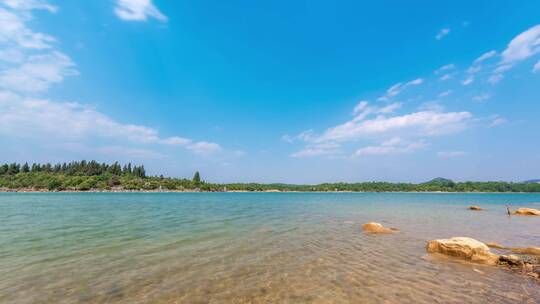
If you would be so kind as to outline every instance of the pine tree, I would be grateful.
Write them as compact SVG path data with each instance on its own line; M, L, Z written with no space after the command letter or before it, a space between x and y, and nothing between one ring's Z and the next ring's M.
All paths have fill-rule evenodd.
M7 175L14 175L18 173L19 173L20 169L20 165L16 163L13 163L9 165L7 171Z
M28 163L26 163L22 166L21 170L22 172L27 173L30 171L30 167L29 167Z
M201 182L200 174L197 170L192 180L195 185L198 186Z

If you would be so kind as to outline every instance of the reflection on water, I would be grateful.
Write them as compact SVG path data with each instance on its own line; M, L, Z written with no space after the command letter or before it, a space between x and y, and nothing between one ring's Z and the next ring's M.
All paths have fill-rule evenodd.
M524 194L468 194L282 193L104 194L0 194L0 303L487 303L540 303L540 285L532 279L501 269L438 259L425 254L425 244L429 239L457 236L469 236L485 242L491 241L510 246L540 246L540 218L506 216L505 205L540 207L540 195ZM389 226L400 228L401 232L390 235L365 235L359 226L368 221L377 221ZM483 212L471 212L465 208L472 203L488 209Z

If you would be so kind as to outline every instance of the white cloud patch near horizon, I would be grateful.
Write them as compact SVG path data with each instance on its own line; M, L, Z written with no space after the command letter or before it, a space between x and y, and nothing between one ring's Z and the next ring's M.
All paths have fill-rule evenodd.
M462 151L442 151L437 153L437 156L443 158L448 158L461 157L466 155L466 152Z
M354 154L353 157L358 157L372 155L387 155L404 154L409 153L425 148L428 144L423 140L412 142L405 141L398 137L396 137L388 140L384 141L378 145L374 146L369 146L358 149Z
M121 140L126 139L132 143L145 144L155 144L184 147L197 154L210 154L218 152L223 148L217 144L203 141L195 142L189 139L178 137L161 137L156 129L140 125L121 123L90 107L76 103L59 103L44 99L38 99L26 98L11 92L0 91L0 133L5 135L32 138L45 136L72 141L95 137Z
M115 13L120 19L128 21L145 21L151 17L163 22L166 22L168 19L154 4L152 0L117 0L115 10L114 8Z
M343 154L342 145L348 143L353 143L360 140L383 138L384 147L378 146L370 146L365 150L357 150L359 154L373 153L377 150L381 152L388 151L413 151L415 147L421 148L413 143L419 140L409 140L408 138L439 136L454 133L464 130L472 116L469 112L445 112L440 109L425 110L399 115L395 113L402 105L398 103L391 104L384 107L370 106L362 101L361 111L356 111L354 118L342 124L329 128L320 135L313 134L305 141L307 145L300 151L293 153L292 156L313 156ZM384 138L401 138L403 145L390 145ZM422 140L422 144L428 144ZM356 151L353 155L357 155Z

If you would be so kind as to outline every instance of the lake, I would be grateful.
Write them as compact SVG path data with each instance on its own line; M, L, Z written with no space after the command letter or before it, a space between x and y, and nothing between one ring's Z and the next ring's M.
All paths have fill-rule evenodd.
M471 264L431 256L424 251L428 240L456 236L469 236L481 241L519 247L540 246L540 217L507 216L505 205L540 208L540 194L348 193L0 193L0 303L488 303L540 303L540 284L532 279L504 269ZM402 230L392 235L370 235L362 233L361 224L374 221ZM468 205L480 205L486 211L476 212L467 210Z

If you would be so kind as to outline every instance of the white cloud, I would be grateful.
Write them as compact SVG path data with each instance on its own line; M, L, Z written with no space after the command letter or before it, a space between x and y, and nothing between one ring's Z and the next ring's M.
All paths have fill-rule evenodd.
M483 62L488 59L493 57L497 55L497 53L494 49L483 54L474 60L474 65L477 65Z
M306 130L295 136L285 135L284 134L281 138L281 140L286 142L289 143L293 143L293 142L298 140L303 141L312 141L310 140L314 137L314 133L313 130Z
M438 93L438 98L442 98L448 96L452 93L452 90L447 90L445 91L444 91L439 94Z
M493 50L485 53L480 56L474 60L473 64L467 69L467 73L472 74L478 73L482 68L482 63L487 60L497 55L497 51Z
M491 98L491 95L489 94L484 93L484 94L477 95L472 98L474 101L481 102L487 100Z
M444 111L444 107L439 101L435 101L429 101L422 104L420 106L418 109L424 111L429 111L442 112Z
M0 72L0 134L16 138L47 139L56 140L59 145L66 142L76 144L96 139L101 141L126 142L139 145L151 144L156 145L179 146L197 154L207 155L222 151L234 155L241 155L240 151L225 151L219 144L205 141L196 142L179 136L163 137L156 129L138 124L122 123L88 106L77 103L58 102L43 98L34 98L31 94L46 92L51 85L63 82L65 77L76 75L75 65L69 57L57 50L51 43L55 41L53 37L33 31L27 27L27 21L32 19L31 9L44 9L55 13L56 8L41 0L4 0L5 9L0 7L0 60L4 62L5 69ZM117 5L126 10L132 4L131 18L140 13L159 18L163 18L150 1L119 1ZM128 154L148 157L158 155L143 148L126 148L116 145L112 145L92 152L109 153L124 152Z
M99 147L95 149L97 153L102 154L109 156L113 155L116 156L126 157L130 159L162 159L166 157L166 156L159 152L147 149L135 148L120 146L107 146L105 147Z
M446 74L442 75L439 79L439 80L444 81L451 79L453 76L450 74Z
M380 145L363 147L355 152L353 156L357 157L371 155L386 155L401 154L410 153L424 148L428 145L422 140L413 142L407 142L397 137L383 142Z
M466 155L466 153L462 151L440 151L442 152L438 152L437 155L438 156L442 158L449 158L460 157Z
M127 140L133 143L144 144L156 144L182 146L198 154L209 154L220 151L222 149L218 144L203 141L199 142L192 142L192 140L175 136L171 137L161 137L156 129L140 125L121 123L87 106L74 103L60 103L42 99L26 98L11 92L0 91L0 134L15 137L40 138L53 138L70 141L91 139L93 137L118 140Z
M507 119L498 115L494 115L490 117L491 121L489 125L489 127L494 127L502 125L507 123Z
M521 33L513 39L510 42L507 47L502 53L502 64L511 64L528 58L540 52L540 24L539 24Z
M341 146L336 143L328 142L326 143L312 143L307 146L303 149L297 152L291 154L291 157L303 157L324 156L331 156L340 155L344 152L340 150Z
M470 75L472 76L469 76L461 82L463 85L467 86L473 83L474 81L474 76Z
M394 97L398 95L405 89L408 87L413 86L417 86L423 83L425 81L421 78L417 78L417 79L410 81L406 83L398 83L390 87L387 91L385 95L378 98L379 101L387 101Z
M504 75L502 74L494 74L489 77L488 82L494 85L501 81L504 77Z
M444 38L444 37L450 33L451 29L449 28L444 28L440 30L435 37L438 40L440 40Z
M504 77L503 73L511 69L514 65L539 53L540 53L540 24L539 24L521 33L511 40L506 49L501 54L502 58L497 67L492 73L492 74L488 80L491 84L495 84L501 81Z
M315 147L307 147L304 149L300 151L291 154L291 157L305 157L322 156L337 155L342 153L340 150L336 149L327 149L323 147L313 146Z
M173 136L174 137L170 137L160 140L160 143L167 145L172 145L185 146L192 143L193 142L189 139Z
M365 100L363 100L358 103L353 110L353 115L355 115L365 110L366 107L368 106L369 102Z
M540 60L538 61L537 61L533 68L532 72L535 73L539 72L540 70Z
M1 2L5 5L13 9L20 10L24 10L43 9L47 10L52 13L56 12L57 11L57 7L49 4L47 1L41 0L2 0Z
M330 156L344 154L342 144L355 142L361 139L367 139L385 137L391 137L391 140L387 140L376 146L365 147L354 154L385 153L399 153L416 150L426 145L425 141L407 140L406 137L420 137L445 135L463 130L472 116L469 112L444 112L437 110L426 110L403 115L396 115L395 111L402 105L396 103L383 107L364 105L354 118L340 125L328 129L320 135L310 132L310 136L303 139L307 142L306 148L292 154L293 157L316 156Z
M425 136L452 133L464 129L467 120L473 116L467 112L452 112L420 111L399 116L378 116L372 119L358 121L352 120L345 123L329 129L322 134L316 141L352 141L367 136L372 135L389 134L393 132L401 133L408 132Z
M494 73L503 73L511 69L512 67L512 65L508 64L504 64L499 66L494 70Z
M219 144L203 141L199 142L197 142L189 145L188 144L187 149L191 150L193 153L201 155L208 155L217 153L222 151L223 149Z
M23 52L16 48L8 48L6 49L1 49L0 52L0 61L2 61L13 64L20 63L25 59L25 56Z
M447 64L434 71L435 74L437 75L442 73L448 71L454 70L456 68L455 64Z
M47 90L51 84L63 82L65 76L70 76L79 74L74 68L74 64L69 57L56 51L47 54L30 56L22 65L1 72L0 77L0 87L21 92L39 92Z
M281 139L283 141L288 143L292 143L294 142L294 138L289 135L286 134L282 136Z
M32 17L30 14L26 14L22 15L15 12L0 7L0 43L3 47L10 46L16 46L21 48L34 49L45 49L51 47L50 43L55 41L54 37L44 34L35 32L31 30L26 26L25 22Z
M150 17L154 18L161 21L167 21L167 17L159 11L159 9L154 5L152 0L117 0L115 11L116 15L121 19L129 21L146 21Z

